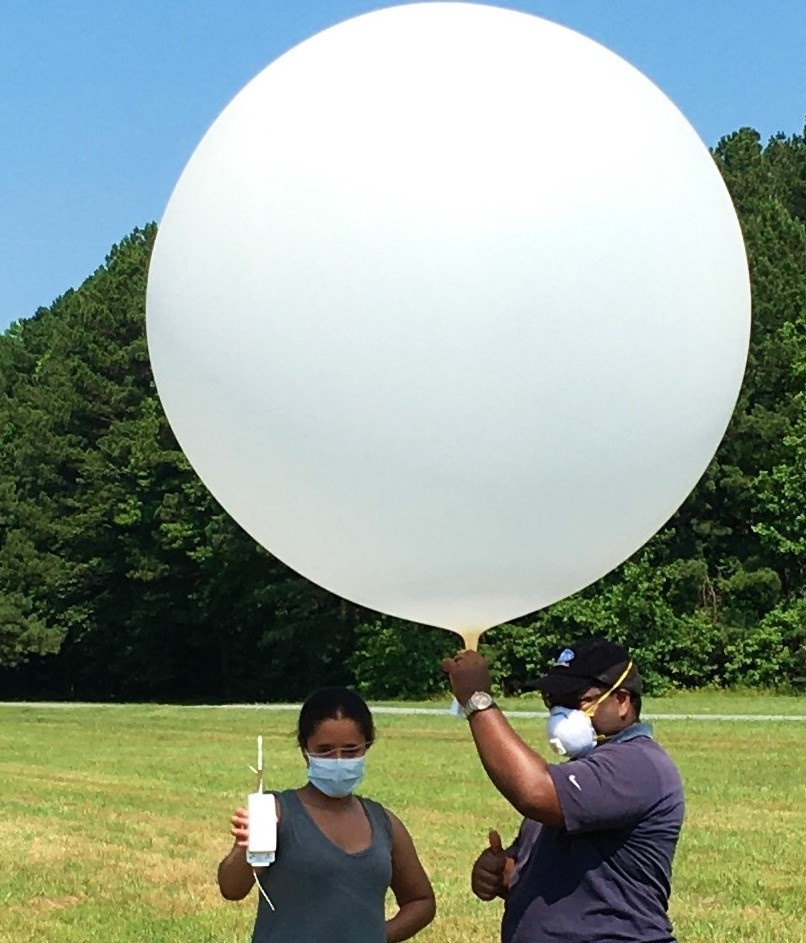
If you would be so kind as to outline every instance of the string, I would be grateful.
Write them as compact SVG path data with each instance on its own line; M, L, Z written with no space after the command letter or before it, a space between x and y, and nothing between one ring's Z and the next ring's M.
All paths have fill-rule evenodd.
M252 868L255 883L257 886L260 893L263 897L272 911L277 912L272 902L263 888L260 882L256 869Z

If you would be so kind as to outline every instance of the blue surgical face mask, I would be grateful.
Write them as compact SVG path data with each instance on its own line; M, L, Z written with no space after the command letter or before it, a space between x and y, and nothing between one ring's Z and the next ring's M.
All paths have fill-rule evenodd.
M365 756L353 758L325 758L308 755L308 778L311 784L321 792L330 797L338 798L345 797L353 792L365 775Z

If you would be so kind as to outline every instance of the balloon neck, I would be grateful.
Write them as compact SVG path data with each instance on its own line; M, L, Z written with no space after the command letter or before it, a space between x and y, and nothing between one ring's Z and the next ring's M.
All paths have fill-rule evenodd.
M453 630L462 637L464 644L464 650L477 651L480 637L485 630L483 629L458 629Z

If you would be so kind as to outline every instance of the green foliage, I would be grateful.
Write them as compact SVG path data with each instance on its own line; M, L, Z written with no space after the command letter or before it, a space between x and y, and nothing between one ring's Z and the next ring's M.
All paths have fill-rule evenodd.
M113 699L214 700L298 699L322 683L354 682L371 697L417 697L443 690L438 660L459 646L454 636L366 612L315 587L255 545L216 503L185 460L163 415L149 367L144 328L145 285L156 226L150 225L124 239L85 283L0 335L0 684L8 695ZM499 691L513 692L544 668L557 648L580 636L603 633L628 645L641 665L649 691L730 684L802 688L806 681L806 138L778 135L763 146L757 133L746 127L720 141L713 154L736 205L746 244L752 281L753 321L747 373L730 426L700 484L663 530L630 560L593 586L515 624L499 626L481 639Z
M689 591L690 571L677 560L664 565L658 558L665 550L669 535L662 535L621 568L594 586L539 613L527 625L498 627L485 635L497 681L503 690L515 690L531 677L543 672L557 650L575 639L603 635L628 647L639 664L649 693L658 694L671 687L695 687L710 683L715 676L719 634L705 609L679 604Z
M444 630L410 624L400 620L381 617L358 626L355 635L355 647L347 665L354 675L357 688L363 696L372 699L409 699L436 694L445 690L445 678L439 667L440 660L455 653L461 645L459 637Z
M145 285L155 226L148 226L114 247L105 265L83 284L1 338L0 438L5 476L0 483L0 663L11 668L33 658L28 669L5 674L8 689L66 697L143 699L282 698L297 697L302 683L349 680L343 669L354 621L348 606L294 574L253 543L213 500L180 452L158 402L147 354L144 326Z
M806 599L800 599L769 612L751 632L727 643L724 681L728 684L740 684L756 687L780 688L790 686L795 689L806 687Z

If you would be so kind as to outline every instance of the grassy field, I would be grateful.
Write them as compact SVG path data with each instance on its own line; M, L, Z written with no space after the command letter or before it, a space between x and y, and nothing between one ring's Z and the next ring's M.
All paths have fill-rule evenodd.
M264 734L271 784L278 789L303 783L303 766L293 738L294 713L245 709L132 706L64 707L0 706L0 895L3 943L189 943L245 943L250 937L256 898L235 905L219 899L214 878L217 861L229 849L228 817L252 785L254 736ZM672 913L680 943L803 943L806 939L806 794L804 760L806 722L657 721L656 734L678 762L687 787L688 817L676 862ZM380 739L370 755L364 792L387 805L408 824L436 888L439 910L436 922L417 938L425 943L482 943L499 939L500 904L477 902L468 889L468 868L493 826L509 837L518 819L485 779L464 723L446 716L378 715ZM789 715L806 713L802 699L713 694L649 701L646 713L729 713ZM542 750L543 721L523 718L513 721L524 737ZM522 701L511 707L539 707Z

